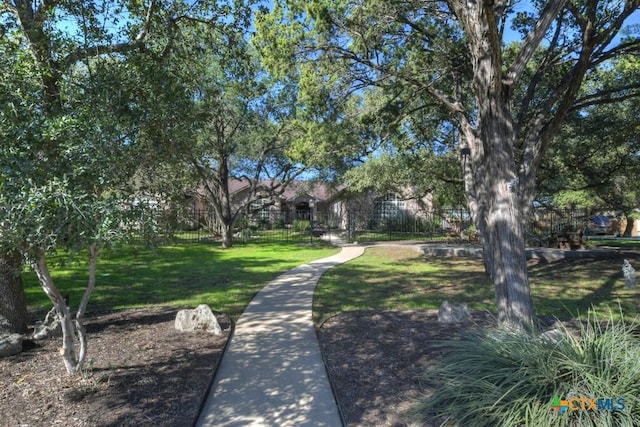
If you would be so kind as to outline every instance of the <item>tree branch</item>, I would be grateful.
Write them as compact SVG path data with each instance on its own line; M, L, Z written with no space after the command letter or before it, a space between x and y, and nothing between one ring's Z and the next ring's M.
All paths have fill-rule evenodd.
M531 32L528 34L520 51L506 74L506 78L503 83L508 86L512 86L517 82L525 68L543 39L551 24L565 4L566 0L548 1L539 18Z
M571 112L579 110L590 106L611 104L635 98L640 98L640 81L632 84L600 91L577 99L572 107L569 111ZM624 93L628 91L631 93Z
M125 53L141 48L149 34L151 22L156 6L156 0L152 0L147 11L143 27L134 40L126 42L111 44L96 45L77 49L65 56L62 62L64 69L67 69L77 62L88 58L106 54Z

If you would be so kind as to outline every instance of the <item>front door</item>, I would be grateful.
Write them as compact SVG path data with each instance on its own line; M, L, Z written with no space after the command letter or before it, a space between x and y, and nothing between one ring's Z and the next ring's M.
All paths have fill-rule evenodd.
M308 202L300 202L295 205L296 212L295 215L296 220L310 220L311 216L311 210L310 206Z

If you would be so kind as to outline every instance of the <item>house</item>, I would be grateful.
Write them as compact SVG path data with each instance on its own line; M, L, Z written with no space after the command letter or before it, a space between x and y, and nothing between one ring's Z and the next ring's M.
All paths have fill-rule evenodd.
M283 225L293 224L296 220L309 220L336 228L347 229L349 219L358 218L358 228L368 228L379 223L401 217L426 217L433 207L431 194L417 195L409 189L401 189L394 193L377 194L372 191L354 192L344 185L333 186L326 183L315 181L293 181L282 190L277 184L271 181L262 181L257 189L258 198L251 202L246 211L254 222L273 223L279 222ZM233 179L229 184L232 204L237 208L246 204L251 192L250 181ZM193 211L207 211L205 192L202 188L190 194Z

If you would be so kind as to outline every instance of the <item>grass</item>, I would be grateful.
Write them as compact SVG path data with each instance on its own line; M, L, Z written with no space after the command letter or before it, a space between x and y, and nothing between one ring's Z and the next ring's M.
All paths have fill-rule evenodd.
M301 264L337 253L339 249L320 244L304 244L262 243L241 245L225 250L210 244L196 244L161 247L153 251L129 246L104 252L100 258L97 270L97 285L89 304L89 311L112 310L162 305L180 307L192 307L204 303L235 318L239 316L252 297L268 282L283 272ZM50 267L55 282L63 295L69 295L71 308L77 307L87 284L87 263L77 257L70 263L68 254L50 258ZM41 289L33 272L24 272L25 290L30 311L41 314L50 308L51 304Z
M626 250L640 250L640 239L636 238L615 238L611 239L605 238L589 238L584 241L587 246L592 247L613 247L620 248Z
M572 259L553 262L529 261L529 278L537 314L552 315L566 320L578 318L589 322L581 323L581 339L576 339L564 329L562 341L547 340L537 335L491 330L477 330L459 338L439 343L442 359L435 362L422 378L424 397L412 407L420 422L454 426L536 426L540 425L583 426L640 426L639 398L640 368L637 362L640 355L636 304L640 301L638 289L625 289L621 271L622 258L610 259ZM444 299L468 303L471 309L495 311L493 285L485 276L482 260L458 258L426 258L409 248L389 247L373 247L359 258L330 270L321 278L314 297L314 320L317 326L331 316L346 311L363 309L390 310L438 308ZM555 396L562 398L600 399L605 409L597 411L569 411L561 416L550 410ZM640 270L640 260L632 257L631 264ZM604 410L616 407L620 409L619 402L625 402L624 410Z
M363 256L328 271L320 281L314 299L314 320L318 325L328 318L341 312L362 309L436 309L445 300L468 303L470 309L495 311L494 287L484 273L482 260L459 258L426 258L409 248L387 247L369 248ZM620 308L630 319L636 315L635 305L640 302L640 290L625 289L621 271L622 263L608 259L577 259L545 263L538 261L529 261L529 276L536 313L542 315L551 315L561 318L572 318L585 314L593 308L600 312L608 312L608 307ZM631 264L640 271L640 262L631 259Z
M89 310L111 310L155 305L194 306L203 302L236 318L259 289L282 272L306 262L336 253L338 249L315 244L262 243L240 245L226 251L208 243L160 247L155 252L130 246L105 252L100 259L97 273L98 285L89 305ZM314 319L317 324L340 312L361 309L436 309L445 299L468 303L471 309L492 311L495 307L493 286L486 277L481 260L458 258L425 258L409 248L380 247L368 249L362 257L328 271L321 280L314 299ZM601 311L619 303L624 313L635 314L635 305L640 301L638 291L625 289L620 263L609 260L568 260L549 263L530 262L529 276L537 314L573 318L586 313L593 307ZM69 295L71 306L76 308L87 282L86 263L78 259L69 264L67 255L51 259L53 278L63 294ZM51 305L31 272L25 272L25 286L30 309L38 313L46 311ZM638 263L632 259L632 265L639 269Z
M435 366L427 370L424 377L425 385L433 391L416 409L423 421L440 420L443 425L486 426L629 426L640 426L640 398L640 368L637 362L640 357L640 341L637 331L638 324L616 320L610 315L606 317L590 316L582 325L579 339L565 329L561 329L553 338L531 334L492 330L472 332L458 340L442 343L448 352ZM568 407L565 414L551 411L552 405Z

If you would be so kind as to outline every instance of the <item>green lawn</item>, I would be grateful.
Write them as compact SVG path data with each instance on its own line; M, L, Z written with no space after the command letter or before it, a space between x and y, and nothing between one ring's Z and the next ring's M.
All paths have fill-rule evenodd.
M269 281L286 271L298 265L338 253L339 249L320 244L309 245L303 244L262 243L242 245L226 250L212 244L196 244L160 247L154 251L133 247L112 249L102 254L97 267L97 286L89 304L89 311L112 310L157 305L164 305L180 307L193 307L201 303L207 303L215 310L237 317L255 294ZM63 295L69 295L71 308L77 308L87 282L86 262L77 258L71 263L66 255L52 258L50 266L54 280ZM49 309L51 304L39 286L34 272L28 271L23 274L29 309L40 314Z
M494 290L490 281L486 278L481 260L461 258L426 258L411 249L394 247L369 248L363 256L328 271L321 280L316 291L314 302L314 320L318 325L329 317L344 311L363 309L394 309L437 308L445 300L468 303L471 309L495 311ZM530 261L529 274L536 312L561 318L572 318L578 315L585 315L592 306L603 311L611 307L616 311L621 307L626 317L635 317L635 305L640 303L640 289L632 290L625 289L621 271L622 261L600 260L568 260L548 263ZM631 264L640 271L640 263L632 259Z
M443 234L439 234L432 232L407 232L385 231L358 231L355 235L355 241L362 243L366 243L388 241L427 241L434 242L441 241L445 242L448 241L447 236Z
M89 305L89 311L113 310L156 305L187 307L205 303L236 318L255 294L268 282L281 273L300 264L337 253L339 249L317 244L260 243L240 245L226 251L212 244L194 244L161 247L154 251L132 247L109 250L102 255L97 269L97 287ZM493 286L485 276L482 261L462 258L424 258L409 248L379 247L367 250L364 256L330 270L321 279L314 300L314 319L318 323L339 312L360 309L392 309L437 308L444 299L469 303L471 309L494 310ZM626 316L635 316L635 305L640 303L640 290L625 290L620 263L609 260L573 260L548 263L530 262L529 272L536 312L566 318L586 313L592 306L602 309L621 306ZM66 255L50 259L52 274L63 295L69 295L72 308L77 307L87 282L86 263L77 258L71 263ZM26 271L24 277L29 308L40 315L51 305L37 283L34 272ZM640 270L638 262L632 260L632 265Z
M584 241L587 246L592 247L613 247L620 248L626 250L640 250L640 239L636 238L615 238L611 239L597 238L588 238L584 240Z

